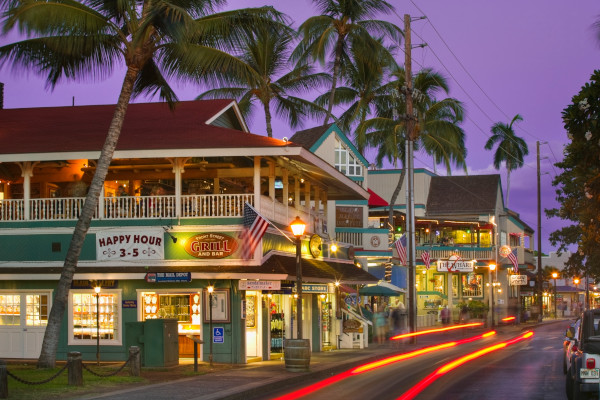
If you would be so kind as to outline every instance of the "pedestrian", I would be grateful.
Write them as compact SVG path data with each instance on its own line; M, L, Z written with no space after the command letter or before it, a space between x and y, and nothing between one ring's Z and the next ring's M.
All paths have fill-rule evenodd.
M385 340L386 334L387 323L385 315L383 311L379 311L374 314L373 319L373 323L375 330L375 337L379 345L383 344Z
M467 306L465 305L464 305L461 310L459 318L461 324L462 323L467 323L469 320L469 311Z
M450 312L446 304L442 310L441 309L440 316L443 326L449 324L450 320Z

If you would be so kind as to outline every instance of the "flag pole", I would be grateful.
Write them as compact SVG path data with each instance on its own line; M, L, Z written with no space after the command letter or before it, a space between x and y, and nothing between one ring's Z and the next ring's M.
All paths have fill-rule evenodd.
M265 217L256 210L249 202L245 202L246 205L250 208L257 214L267 221L269 225L273 227L278 231L287 239L292 243L295 243L295 240L291 238L283 231L275 225L267 218Z

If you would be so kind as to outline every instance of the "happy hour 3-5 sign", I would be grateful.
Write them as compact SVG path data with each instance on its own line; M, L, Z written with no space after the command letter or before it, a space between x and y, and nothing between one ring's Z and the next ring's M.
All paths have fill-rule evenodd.
M142 234L139 230L134 231L112 230L101 231L96 233L96 248L97 260L119 260L164 259L164 242L162 229L144 229Z

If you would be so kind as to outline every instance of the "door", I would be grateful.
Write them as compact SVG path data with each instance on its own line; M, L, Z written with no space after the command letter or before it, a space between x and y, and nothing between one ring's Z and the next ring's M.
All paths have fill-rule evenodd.
M49 311L50 292L39 293L9 292L2 291L0 295L0 358L38 358L40 353Z

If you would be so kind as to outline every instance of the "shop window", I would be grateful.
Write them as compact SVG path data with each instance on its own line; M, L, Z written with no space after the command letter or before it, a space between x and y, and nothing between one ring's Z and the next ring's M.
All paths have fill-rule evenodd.
M492 247L492 235L491 230L486 229L482 229L480 232L480 246L483 247Z
M445 275L441 274L434 274L432 279L431 280L431 281L433 285L433 291L437 291L441 293L445 293L445 288L444 279Z
M20 294L7 294L5 295L0 295L0 326L20 326Z
M36 294L34 295L26 295L26 326L46 326L48 321L48 295L42 294L43 295Z
M462 297L483 297L483 274L470 273L461 276L462 280Z
M120 318L119 308L120 300L120 292L116 291L104 291L99 294L98 299L93 291L87 291L85 292L72 292L69 301L69 307L72 311L70 314L71 320L69 325L71 331L69 339L69 344L95 344L98 337L98 335L102 344L120 344L121 339Z

